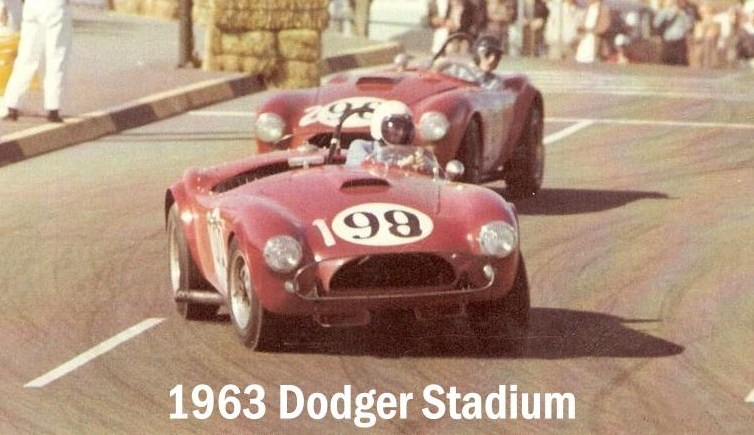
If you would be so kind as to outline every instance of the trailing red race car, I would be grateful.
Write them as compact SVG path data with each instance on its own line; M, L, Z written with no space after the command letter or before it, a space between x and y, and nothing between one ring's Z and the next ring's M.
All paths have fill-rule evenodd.
M405 58L386 70L372 72L337 74L318 88L275 93L259 106L254 126L259 152L273 150L273 144L286 135L292 135L297 139L290 145L294 147L303 141L324 147L328 145L334 127L345 110L365 107L373 110L386 100L401 100L411 108L419 133L414 141L418 145L432 145L440 163L444 164L452 159L459 159L467 167L463 181L474 184L504 178L511 198L535 195L541 186L544 170L543 124L544 102L541 94L523 74L503 74L499 76L503 85L499 89L489 90L481 86L481 73L468 57L452 58L435 56L428 66L409 66ZM344 124L344 147L354 138L369 138L369 112L350 119Z
M519 247L519 226L514 206L490 189L450 180L463 174L463 165L453 160L443 170L431 152L415 146L381 147L359 166L345 166L338 133L329 150L305 143L294 149L265 153L241 161L200 169L190 169L166 192L165 209L171 282L179 312L188 319L212 318L222 304L228 307L232 323L245 344L254 349L276 348L285 338L286 325L308 317L325 326L364 325L385 310L408 310L421 320L450 316L466 316L479 335L518 334L527 329L530 305L527 275Z

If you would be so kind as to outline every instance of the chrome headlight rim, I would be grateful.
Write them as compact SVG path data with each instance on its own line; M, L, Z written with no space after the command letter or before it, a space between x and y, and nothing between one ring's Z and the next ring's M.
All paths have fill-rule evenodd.
M425 141L434 142L443 139L447 134L450 127L450 123L447 117L443 113L435 111L430 111L423 114L420 119L419 126L421 136Z
M478 235L478 239L480 250L486 255L502 258L506 257L516 250L518 243L518 234L516 228L506 221L492 221L482 226L479 231Z
M264 246L263 253L266 265L275 272L282 273L289 273L295 270L301 263L303 256L303 250L301 245L296 238L288 235L280 235L269 238Z
M281 139L283 136L285 128L285 122L280 115L270 112L265 112L257 115L254 125L254 129L257 139L265 142L269 142L273 143Z

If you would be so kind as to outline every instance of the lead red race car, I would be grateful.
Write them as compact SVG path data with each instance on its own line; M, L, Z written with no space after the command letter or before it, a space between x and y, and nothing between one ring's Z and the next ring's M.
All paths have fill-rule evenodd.
M418 322L465 316L472 331L481 337L525 337L530 310L528 277L519 245L520 231L515 206L494 191L481 186L453 181L463 176L463 164L453 159L442 168L430 149L413 146L388 146L377 149L358 166L346 166L339 127L335 128L330 146L324 149L309 143L211 167L189 169L167 190L164 204L171 286L178 310L186 319L212 319L223 305L227 307L232 323L242 342L254 350L275 350L286 342L286 334L299 325L359 327L388 312L402 312Z
M440 163L444 164L453 159L461 161L466 168L463 181L476 184L505 179L508 197L514 199L536 195L542 184L544 169L543 125L544 103L542 95L522 73L498 73L502 86L496 89L486 89L482 84L483 75L467 55L443 56L436 55L431 60L411 65L411 59L401 55L394 65L381 70L337 74L317 88L277 92L261 103L257 109L254 123L258 152L271 151L278 140L290 135L297 139L290 144L294 147L303 141L324 147L328 146L334 128L344 111L362 108L375 109L385 101L398 100L408 104L417 123L416 145L432 146ZM363 115L349 118L344 126L343 141L345 148L354 138L369 139L370 112L366 111ZM446 42L446 46L468 36L456 33Z

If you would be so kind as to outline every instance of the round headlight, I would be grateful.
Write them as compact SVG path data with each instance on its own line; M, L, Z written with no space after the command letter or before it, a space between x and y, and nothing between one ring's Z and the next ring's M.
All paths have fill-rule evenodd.
M263 253L267 266L274 271L282 273L287 273L293 271L300 264L302 257L302 249L300 244L295 238L285 235L270 238L265 244Z
M517 243L517 234L515 228L506 222L502 221L495 221L482 226L479 232L479 241L482 251L487 255L499 257L505 257L515 250Z
M285 122L279 115L267 112L259 115L256 120L254 127L257 139L266 142L275 142L282 138L285 127Z
M436 141L442 139L448 132L450 124L446 116L439 112L426 112L421 116L419 126L422 138L426 141Z

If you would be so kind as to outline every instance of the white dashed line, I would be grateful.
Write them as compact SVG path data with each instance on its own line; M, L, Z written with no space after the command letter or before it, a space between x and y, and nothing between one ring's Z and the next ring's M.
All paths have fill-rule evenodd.
M94 347L80 354L74 358L41 376L31 381L24 385L25 388L41 388L66 375L94 359L113 349L119 345L155 326L165 320L164 318L149 318L116 335Z
M575 124L557 132L551 134L544 137L543 142L546 145L553 143L579 131L596 123L592 120L580 120Z

